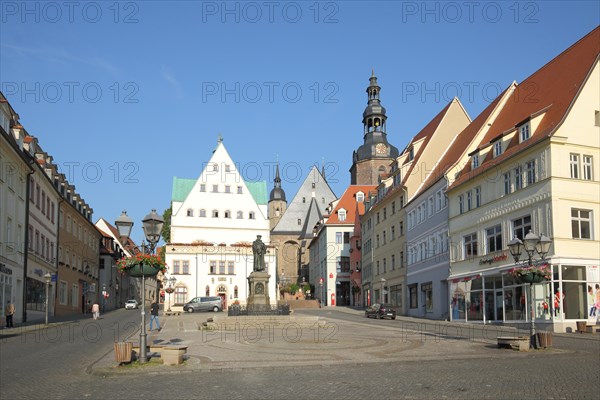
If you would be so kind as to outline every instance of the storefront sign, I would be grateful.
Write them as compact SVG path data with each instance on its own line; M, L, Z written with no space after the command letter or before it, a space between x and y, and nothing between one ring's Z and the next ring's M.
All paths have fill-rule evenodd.
M507 259L507 255L506 254L502 254L494 257L483 258L479 260L479 263L480 265L485 264L490 264L498 262L504 261Z
M12 275L12 269L8 268L4 263L0 263L0 272L8 275Z

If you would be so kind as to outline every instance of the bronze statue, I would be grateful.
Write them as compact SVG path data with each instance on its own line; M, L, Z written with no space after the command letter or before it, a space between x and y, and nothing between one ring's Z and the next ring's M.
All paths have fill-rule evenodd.
M261 271L261 272L265 270L265 265L264 256L266 252L266 248L265 244L261 241L261 235L257 235L257 239L253 242L252 249L254 258L253 259L253 270L256 271Z

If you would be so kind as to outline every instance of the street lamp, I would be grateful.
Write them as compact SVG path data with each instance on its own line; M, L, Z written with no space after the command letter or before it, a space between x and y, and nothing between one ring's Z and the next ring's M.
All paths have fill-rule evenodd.
M171 294L175 291L174 286L177 280L174 276L171 277L166 279L163 281L167 284L167 288L165 288L165 290L169 295L169 306L167 311L170 313L171 311Z
M142 221L144 233L148 244L142 244L142 252L152 254L160 238L164 220L157 214L154 208ZM147 363L147 341L145 313L145 276L142 275L141 300L142 305L141 310L140 348L140 363ZM124 210L115 223L121 237L129 238L133 225L133 221L127 215Z
M529 232L522 241L516 237L511 240L508 244L509 250L515 261L515 263L519 263L522 250L524 249L527 254L527 260L522 262L531 268L533 265L535 253L539 255L540 261L544 261L545 257L549 251L552 240L542 234L540 238L529 229ZM531 313L530 336L530 348L537 348L535 336L535 306L533 300L533 282L530 282L529 292Z
M381 283L381 304L385 304L384 291L386 279L384 278L382 278L380 279Z
M45 302L45 325L48 325L49 307L49 285L51 281L52 277L52 276L48 271L44 276L44 277L46 284L45 291L46 295Z

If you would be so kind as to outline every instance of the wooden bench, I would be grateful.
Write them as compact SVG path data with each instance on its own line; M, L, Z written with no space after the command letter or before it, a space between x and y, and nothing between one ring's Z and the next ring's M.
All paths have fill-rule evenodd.
M530 337L497 337L497 342L498 348L507 348L522 351L528 351L530 344Z

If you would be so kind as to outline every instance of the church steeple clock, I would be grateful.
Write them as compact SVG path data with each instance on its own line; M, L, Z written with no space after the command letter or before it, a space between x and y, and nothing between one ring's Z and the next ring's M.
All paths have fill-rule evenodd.
M399 154L398 149L390 144L387 139L386 126L387 117L385 108L381 105L380 98L380 87L377 82L377 77L372 73L369 85L366 90L368 97L368 102L363 114L363 143L358 149L353 152L353 163L350 169L351 177L351 184L356 185L375 185L379 183L380 176L388 173L390 162L396 158Z

